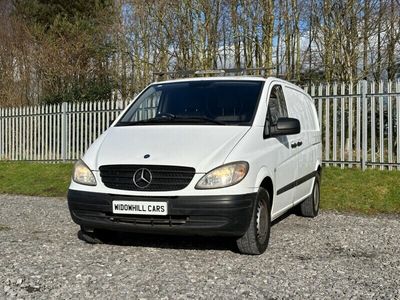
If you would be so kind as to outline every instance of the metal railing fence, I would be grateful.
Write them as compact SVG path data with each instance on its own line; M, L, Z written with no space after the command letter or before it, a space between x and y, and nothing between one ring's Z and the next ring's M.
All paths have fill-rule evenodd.
M351 167L355 166L363 168L400 169L400 81L394 82L371 82L361 81L354 84L324 84L314 85L304 88L314 99L318 114L322 132L324 164L345 167ZM90 145L109 125L130 101L99 101L101 102L67 103L27 107L7 108L0 108L0 160L49 161L73 161L79 159Z
M374 168L378 166L382 169L400 169L400 81L394 82L373 82L361 81L355 84L324 84L304 88L314 99L318 114L322 133L324 164L345 167L359 166L364 169L368 167Z
M100 134L106 130L112 120L114 120L123 109L130 102L126 101L101 101L97 102L73 103L67 103L27 107L5 108L0 108L0 160L38 161L73 161L79 159L90 145Z

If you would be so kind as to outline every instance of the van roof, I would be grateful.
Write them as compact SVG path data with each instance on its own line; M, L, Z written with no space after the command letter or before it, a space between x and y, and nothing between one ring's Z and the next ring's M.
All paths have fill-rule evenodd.
M158 81L151 83L154 84L162 84L179 82L200 81L213 81L220 80L222 81L226 80L235 81L264 81L264 82L269 78L266 78L258 76L215 76L213 77L202 77L186 78L182 78L163 81Z
M271 77L253 76L213 76L209 77L203 77L181 78L162 81L156 81L150 84L151 85L164 84L180 82L204 81L214 81L218 80L225 81L223 80L236 81L252 81L269 82L274 81L279 82L286 85L298 90L304 93L304 90L298 86L288 81L278 78L270 76Z

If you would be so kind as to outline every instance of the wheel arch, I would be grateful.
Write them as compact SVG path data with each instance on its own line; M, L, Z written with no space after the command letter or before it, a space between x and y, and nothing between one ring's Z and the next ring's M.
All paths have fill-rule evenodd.
M258 187L262 187L268 191L270 198L270 208L272 209L274 199L275 189L274 191L273 177L271 172L265 167L263 167L259 172L257 176L256 186Z
M317 174L321 177L322 173L322 164L321 163L317 163L316 170Z
M272 207L274 199L274 189L272 179L268 176L264 178L260 185L260 187L262 187L268 191L270 198L270 207L272 210Z

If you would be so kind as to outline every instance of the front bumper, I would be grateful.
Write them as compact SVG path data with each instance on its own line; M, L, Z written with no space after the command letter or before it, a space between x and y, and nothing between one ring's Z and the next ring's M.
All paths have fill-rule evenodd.
M244 234L250 223L256 193L237 195L213 196L192 196L156 197L128 196L70 190L68 192L68 204L73 221L82 226L95 229L105 229L119 231L143 233L218 236L240 236ZM168 216L123 215L112 213L112 200L145 201L168 201Z

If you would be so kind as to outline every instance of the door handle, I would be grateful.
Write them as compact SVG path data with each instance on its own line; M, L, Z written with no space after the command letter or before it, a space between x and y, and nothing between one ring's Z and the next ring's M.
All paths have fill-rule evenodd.
M298 145L298 143L292 143L291 146L291 148L296 148Z
M297 144L298 148L299 147L304 143L302 141L298 141Z

